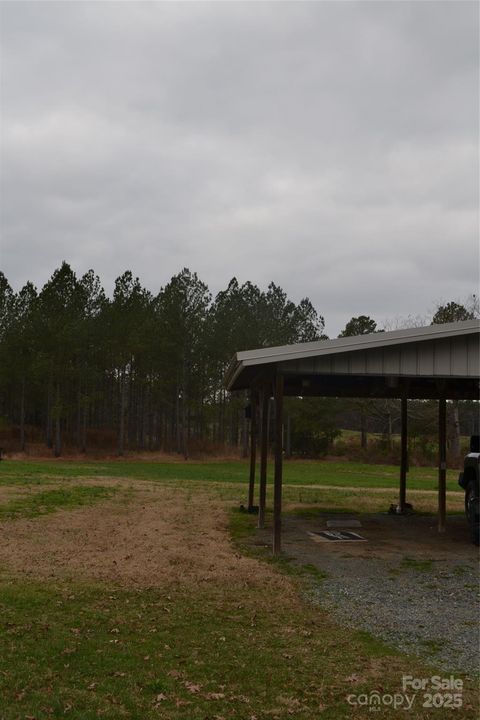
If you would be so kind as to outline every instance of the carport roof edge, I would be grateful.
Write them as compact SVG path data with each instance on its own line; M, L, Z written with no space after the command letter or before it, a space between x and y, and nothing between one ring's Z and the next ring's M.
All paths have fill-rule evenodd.
M224 377L224 385L229 390L233 389L236 381L244 368L252 366L272 365L291 360L295 360L339 354L347 354L355 351L376 349L380 350L386 347L439 339L446 339L480 333L480 320L474 319L465 321L412 328L341 338L280 346L260 348L236 353L231 360Z

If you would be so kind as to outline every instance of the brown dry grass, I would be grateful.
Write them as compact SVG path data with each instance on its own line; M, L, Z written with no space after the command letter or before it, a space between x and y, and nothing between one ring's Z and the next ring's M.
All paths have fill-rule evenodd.
M117 452L105 450L93 450L88 453L83 453L79 452L75 449L66 449L60 458L53 457L52 450L47 447L43 444L32 444L27 447L25 451L5 451L3 457L9 460L47 460L51 462L81 462L89 460L117 461L121 462L129 459L142 461L155 462L185 462L183 457L177 453L170 453L157 451L145 452L138 452L134 451L126 452L123 456L119 456Z
M308 504L313 507L317 502L326 507L342 509L346 512L354 512L371 513L387 511L390 505L398 501L398 493L395 489L375 488L362 489L353 487L293 485L284 484L284 510L298 510L307 509ZM438 505L438 495L436 491L414 490L408 489L407 499L418 513L436 513ZM447 512L463 514L464 510L464 493L453 491L447 491ZM302 490L310 491L312 497L305 495L299 503L297 499L298 495L302 495Z
M12 487L4 486L0 486L0 504L7 503L10 501L29 494L32 490L32 488L25 488L20 487L16 486ZM45 485L41 487L35 487L32 491L44 490L46 486Z
M196 587L210 583L240 587L251 584L271 584L273 588L288 594L292 591L287 580L262 563L238 554L229 540L227 532L227 514L224 506L207 494L154 486L148 483L135 482L135 492L129 483L102 477L102 485L119 485L121 490L114 499L89 507L59 512L45 517L0 522L0 565L12 574L49 578L70 578L114 582L122 586L161 587L177 586ZM99 482L85 480L85 485Z
M51 449L43 443L29 443L23 451L8 447L4 442L3 459L14 460L30 460L34 461L43 460L63 462L106 461L110 462L114 461L123 462L127 460L170 463L200 462L204 461L211 462L221 462L236 461L244 459L242 453L235 447L230 448L221 446L217 447L213 453L200 449L190 452L188 460L185 460L184 456L174 451L170 452L158 450L146 451L126 450L123 456L119 456L117 450L112 448L91 448L85 453L81 452L75 447L63 447L61 458L55 458Z

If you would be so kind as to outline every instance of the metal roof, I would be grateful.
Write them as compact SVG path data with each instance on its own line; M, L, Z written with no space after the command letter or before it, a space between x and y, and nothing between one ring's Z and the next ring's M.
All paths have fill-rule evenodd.
M480 320L465 321L356 336L274 347L261 348L237 353L232 359L225 375L224 383L228 390L245 389L252 386L258 376L276 370L291 378L290 394L298 393L298 377L315 379L317 391L311 394L356 394L362 388L361 394L387 396L382 389L388 376L390 391L395 386L391 378L398 377L417 378L423 380L422 389L419 384L411 397L437 397L440 392L429 386L428 380L460 380L464 378L468 384L457 382L452 397L477 397L478 381L473 391L472 380L479 380L479 354ZM383 378L382 386L374 382L374 378Z

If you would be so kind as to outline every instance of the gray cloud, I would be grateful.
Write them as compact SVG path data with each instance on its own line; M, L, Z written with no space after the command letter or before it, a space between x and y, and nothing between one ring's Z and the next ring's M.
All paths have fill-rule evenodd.
M64 258L80 272L93 266L110 291L115 277L129 267L154 291L185 265L197 271L215 293L233 276L263 284L273 279L297 300L307 294L327 320L327 331L334 336L353 314L367 313L377 318L426 312L436 300L464 297L478 286L478 4L471 2L165 3L2 2L1 7L2 60L1 171L2 180L1 267L16 288L29 279L41 285Z

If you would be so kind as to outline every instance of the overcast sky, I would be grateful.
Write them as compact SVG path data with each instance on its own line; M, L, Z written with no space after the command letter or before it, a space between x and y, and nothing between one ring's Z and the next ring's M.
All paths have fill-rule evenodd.
M335 336L352 315L368 314L378 319L428 312L438 300L463 299L478 287L479 53L478 23L479 5L475 2L170 3L140 2L2 2L1 7L1 267L16 290L29 279L41 286L65 258L79 274L93 266L110 294L115 277L130 268L154 293L184 266L196 271L215 294L233 276L265 286L273 279L296 301L307 295L325 318L327 334Z

